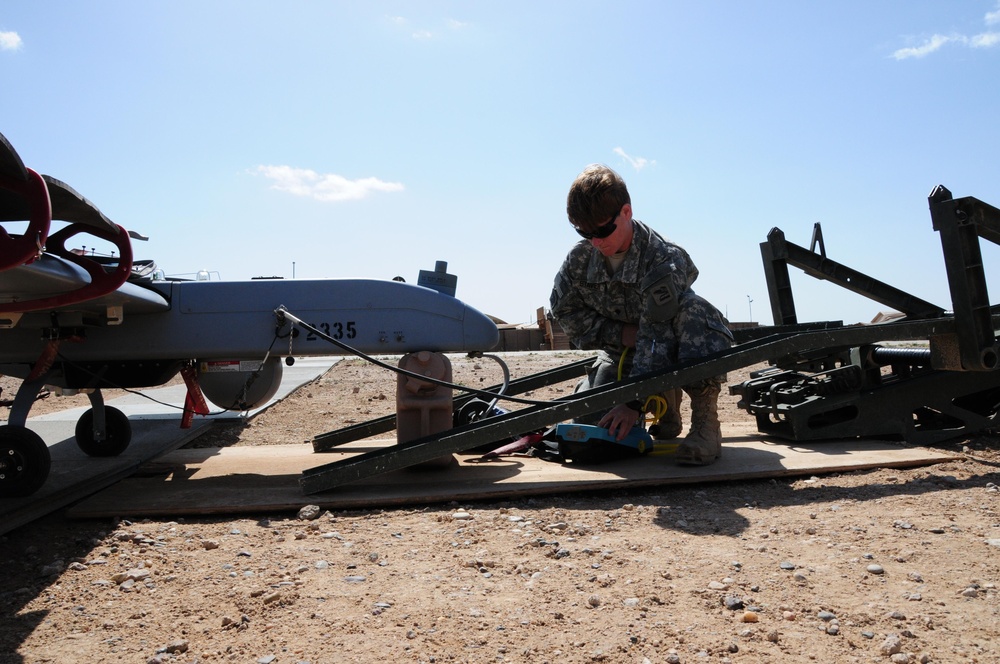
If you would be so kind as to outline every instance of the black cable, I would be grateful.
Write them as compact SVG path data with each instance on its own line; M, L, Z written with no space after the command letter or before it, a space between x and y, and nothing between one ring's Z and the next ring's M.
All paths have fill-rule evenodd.
M522 398L506 395L498 395L497 393L464 386L418 374L399 367L385 363L354 348L324 333L293 315L283 305L274 310L279 322L279 329L283 324L282 320L286 319L322 339L368 362L391 371L423 381L441 386L460 390L472 394L530 405L551 405L558 402Z

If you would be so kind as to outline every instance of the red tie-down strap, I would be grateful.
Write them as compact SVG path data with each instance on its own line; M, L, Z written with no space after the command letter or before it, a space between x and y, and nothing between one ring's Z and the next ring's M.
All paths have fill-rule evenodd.
M29 375L25 378L24 382L30 382L38 379L48 373L58 356L61 339L53 339L46 342L46 345L39 357L36 361Z
M478 463L500 460L500 456L522 453L541 442L546 435L542 432L534 432L522 436L514 441L497 448L484 454L479 458L471 461Z
M0 304L0 313L33 311L61 307L97 298L114 291L126 281L131 273L133 257L130 239L127 231L122 227L116 225L114 231L83 223L74 223L62 229L48 238L46 251L75 264L85 270L90 277L90 282L80 288L53 296ZM117 264L111 271L107 271L103 265L94 259L73 253L65 248L66 241L81 232L112 242L118 250L119 256Z
M52 215L50 198L47 185L40 175L29 168L25 168L27 176L24 180L0 173L0 189L11 191L24 199L28 207L28 227L22 235L11 236L0 226L0 271L30 263L40 256L46 243Z
M197 379L197 369L193 366L187 366L181 369L181 374L187 387L187 391L181 423L181 428L184 429L190 428L195 414L206 416L210 412L203 394Z

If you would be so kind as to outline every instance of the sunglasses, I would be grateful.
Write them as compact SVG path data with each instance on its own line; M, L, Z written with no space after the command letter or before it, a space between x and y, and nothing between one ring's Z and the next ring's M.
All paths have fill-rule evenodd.
M574 227L578 234L585 239L604 239L611 235L616 229L616 219L620 213L620 209L610 220L596 229L595 231L591 232L584 231L577 227Z

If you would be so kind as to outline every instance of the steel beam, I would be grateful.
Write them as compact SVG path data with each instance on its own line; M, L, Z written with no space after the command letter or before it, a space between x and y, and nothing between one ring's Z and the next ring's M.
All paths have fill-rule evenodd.
M783 232L775 227L768 235L767 242L761 245L765 271L775 324L790 324L796 322L791 287L788 280L787 265L790 264L801 269L807 274L821 280L825 280L903 313L912 319L934 318L944 315L944 309L826 257L825 252L817 253L786 240Z

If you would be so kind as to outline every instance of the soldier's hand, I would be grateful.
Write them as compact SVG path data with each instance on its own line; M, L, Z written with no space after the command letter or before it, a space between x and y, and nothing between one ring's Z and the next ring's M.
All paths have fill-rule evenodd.
M622 404L613 408L605 414L603 418L599 421L598 426L608 429L609 433L618 440L623 440L639 420L640 413L626 405Z

